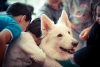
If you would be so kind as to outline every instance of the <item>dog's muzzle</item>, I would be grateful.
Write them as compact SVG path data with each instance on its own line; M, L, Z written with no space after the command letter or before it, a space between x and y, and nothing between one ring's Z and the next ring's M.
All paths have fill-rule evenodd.
M77 47L78 43L77 40L76 42L72 42L72 44L73 48L69 49L64 49L66 48L60 47L60 48L62 51L67 52L71 54L74 54L75 52L74 46L75 47Z

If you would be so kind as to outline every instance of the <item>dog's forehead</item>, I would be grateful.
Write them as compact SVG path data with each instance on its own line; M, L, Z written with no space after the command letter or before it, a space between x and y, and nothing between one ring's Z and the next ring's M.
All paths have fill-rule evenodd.
M71 31L72 30L68 27L64 25L55 25L55 27L51 30L55 32L56 30L56 33L65 32Z
M70 28L63 24L57 24L56 23L55 28L61 29L65 29L66 30Z

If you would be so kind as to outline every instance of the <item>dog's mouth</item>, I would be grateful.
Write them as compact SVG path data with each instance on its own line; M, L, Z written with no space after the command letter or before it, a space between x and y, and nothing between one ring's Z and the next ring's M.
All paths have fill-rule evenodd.
M74 54L75 53L75 49L71 48L72 49L66 49L62 47L60 47L61 50L65 52L67 52L71 54Z

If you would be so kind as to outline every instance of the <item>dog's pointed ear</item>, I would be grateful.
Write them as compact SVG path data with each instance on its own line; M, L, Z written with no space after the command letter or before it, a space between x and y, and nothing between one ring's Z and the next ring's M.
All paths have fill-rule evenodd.
M61 16L58 21L57 23L60 23L66 25L67 27L71 27L71 26L67 13L66 14L65 10L63 10Z
M53 30L54 22L49 19L45 14L42 14L41 17L41 27L42 35L46 35L48 32L48 30L49 32L52 28Z

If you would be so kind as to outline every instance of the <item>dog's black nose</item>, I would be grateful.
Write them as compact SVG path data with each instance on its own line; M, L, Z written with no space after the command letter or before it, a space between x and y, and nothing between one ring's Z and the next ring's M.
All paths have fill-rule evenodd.
M77 46L79 42L77 41L73 42L72 43L72 44L75 48Z

